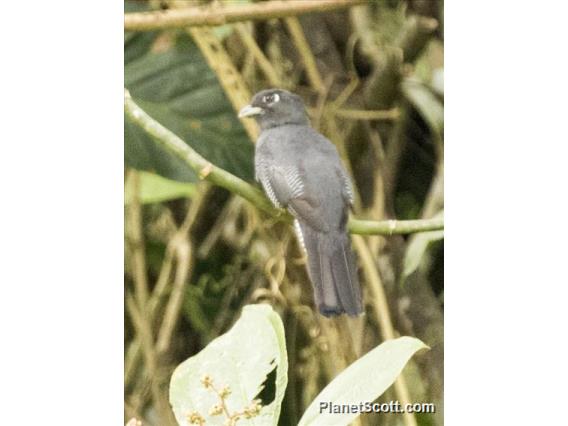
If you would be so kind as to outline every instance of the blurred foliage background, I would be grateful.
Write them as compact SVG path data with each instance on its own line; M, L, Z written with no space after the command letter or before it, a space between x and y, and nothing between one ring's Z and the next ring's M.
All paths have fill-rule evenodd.
M289 226L270 218L242 199L201 179L182 161L158 146L142 129L125 118L125 418L138 417L147 425L175 425L167 398L167 386L173 368L231 327L246 303L269 302L284 320L289 361L289 382L282 408L280 425L295 425L317 393L349 364L387 338L400 335L416 336L433 349L410 362L400 380L380 399L386 401L435 402L437 413L408 416L381 414L363 415L356 421L364 425L443 425L443 230L402 236L373 236L354 239L367 314L359 319L326 319L315 312L304 260ZM260 89L280 86L303 96L314 126L336 145L353 178L357 192L354 215L361 219L423 219L443 215L443 0L384 0L295 16L257 19L214 26L124 32L125 85L138 105L212 163L253 184L255 128L238 120L235 110ZM125 13L201 7L213 11L273 2L231 1L125 1ZM275 397L270 375L260 398L266 402Z

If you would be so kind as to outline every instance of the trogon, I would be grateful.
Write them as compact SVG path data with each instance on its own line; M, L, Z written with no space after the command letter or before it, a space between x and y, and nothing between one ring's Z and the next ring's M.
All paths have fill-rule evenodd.
M309 276L314 288L314 298L320 313L327 317L343 314L357 316L363 312L360 287L357 272L357 266L347 230L348 213L354 199L350 180L334 145L326 138L311 127L302 99L297 95L282 89L268 89L255 94L251 102L240 111L239 117L254 117L260 126L261 132L255 147L255 176L262 186L267 196L276 207L287 209L294 217L294 228L300 244L307 256L307 267Z

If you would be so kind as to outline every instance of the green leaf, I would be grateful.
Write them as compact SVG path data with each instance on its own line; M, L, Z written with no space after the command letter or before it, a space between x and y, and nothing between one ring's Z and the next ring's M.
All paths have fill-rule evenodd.
M274 402L262 407L259 415L249 420L241 418L238 425L277 425L286 386L288 365L283 324L280 318L268 304L245 305L241 317L227 333L215 339L199 353L180 364L173 373L170 384L170 402L179 425L187 425L186 415L196 411L204 417L207 425L223 425L226 419L225 415L209 416L209 409L220 402L216 393L210 389L206 389L200 381L207 374L212 380L217 391L224 386L229 386L232 392L225 400L226 406L231 414L241 410L252 402L263 388L268 374L276 368L276 390Z
M160 45L159 50L146 46L146 53L136 56L132 51L148 40L141 40L137 43L128 42L125 48L125 57L132 58L125 66L125 85L134 100L154 118L181 138L200 154L214 164L248 181L252 181L253 171L253 146L214 74L191 39L184 33L179 33L168 42ZM181 181L196 181L196 175L190 167L154 143L151 138L135 125L125 119L125 163L131 167L156 173L168 178Z
M348 425L360 414L356 413L330 413L326 411L320 412L320 403L344 404L354 404L358 405L362 402L373 402L390 387L414 353L421 349L428 348L423 342L416 338L404 336L396 339L386 341L356 361L334 379L329 385L324 388L308 408L299 422L300 426L332 425L337 426Z
M440 240L444 238L444 230L434 231L417 233L412 236L408 242L404 258L403 265L402 284L406 279L406 278L416 270L420 264L424 255L431 243ZM443 217L443 210L434 216L434 218Z
M192 197L196 191L195 184L191 183L185 183L167 179L153 173L145 172L139 172L139 196L141 203L146 204L157 203L179 198L183 198ZM131 182L127 180L125 187L125 203L128 204L132 198L133 194L133 188Z

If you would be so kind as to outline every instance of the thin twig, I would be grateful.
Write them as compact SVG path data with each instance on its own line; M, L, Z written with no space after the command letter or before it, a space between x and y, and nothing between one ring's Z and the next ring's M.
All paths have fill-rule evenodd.
M129 13L124 15L124 28L128 31L147 31L170 28L180 28L194 26L213 26L222 25L233 22L252 20L262 20L292 16L313 12L327 12L346 8L357 5L363 4L368 0L315 0L289 1L274 0L269 2L242 4L226 4L222 6L188 7L160 11Z
M340 109L343 105L350 97L357 88L360 82L358 78L353 77L338 96L331 102L331 109Z
M298 18L294 16L294 17L285 18L285 22L290 33L291 37L299 51L301 57L305 67L306 73L311 84L317 92L321 94L326 90L324 82L317 68L315 57L312 53Z
M143 233L142 216L142 207L138 196L134 196L128 208L128 241L132 247L133 277L135 288L135 295L138 307L142 311L146 309L148 298L148 284L147 280L145 248ZM139 181L139 177L138 172L132 170L130 171L134 193L138 195Z
M192 248L190 236L190 231L191 227L195 221L207 191L205 187L193 200L182 224L169 243L168 248L172 246L175 247L176 257L176 271L171 294L167 305L164 311L163 320L159 330L156 347L159 354L166 352L170 345L171 339L181 311L183 300L185 286L189 277L192 263Z
M256 62L272 86L277 87L281 87L281 82L277 72L260 48L244 23L236 23L235 28L241 39L249 51L253 56Z
M337 116L341 118L357 120L396 120L400 115L399 110L396 108L386 110L366 110L344 109L337 109L332 112Z
M133 297L130 294L126 296L126 306L137 334L141 342L144 357L147 376L151 386L152 396L157 409L160 414L160 419L162 423L167 425L174 424L172 413L164 393L160 386L157 355L154 346L154 341L151 328L148 319L140 311L137 307Z
M384 340L392 339L395 337L393 325L390 318L388 304L381 279L377 271L373 257L363 237L359 236L353 236L353 243L359 255L364 274L365 274L372 298L376 316L381 329Z
M170 345L171 338L173 334L182 306L185 287L190 271L192 255L191 245L187 238L181 238L176 236L177 241L176 246L176 273L170 298L164 312L163 319L159 332L156 346L157 352L161 354L166 352Z
M148 133L153 139L157 143L182 160L193 169L199 173L205 170L206 174L201 173L203 178L240 196L271 216L291 223L291 216L284 211L274 208L270 202L260 190L228 172L214 165L202 157L180 138L169 130L153 119L134 102L127 91L125 91L125 112L130 119ZM390 235L420 232L443 229L443 219L415 221L400 221L396 220L384 221L370 221L350 219L349 226L350 233L361 234Z
M223 231L223 226L231 215L235 213L236 211L235 207L237 198L232 196L225 204L217 215L216 219L205 238L201 241L200 246L197 252L197 256L202 259L208 257L210 252L222 235Z

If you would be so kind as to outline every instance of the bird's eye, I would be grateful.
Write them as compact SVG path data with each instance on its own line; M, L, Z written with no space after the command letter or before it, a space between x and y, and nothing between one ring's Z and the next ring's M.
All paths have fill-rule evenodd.
M280 98L278 94L274 94L270 95L265 95L263 98L263 102L267 104L271 104L274 103L279 102Z

